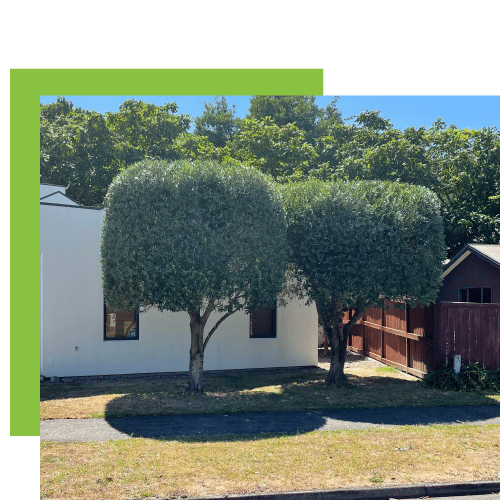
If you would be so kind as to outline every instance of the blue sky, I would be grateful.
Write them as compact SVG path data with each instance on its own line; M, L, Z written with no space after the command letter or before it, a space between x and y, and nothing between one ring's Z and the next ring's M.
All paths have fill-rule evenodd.
M389 119L396 128L404 129L413 126L417 128L421 126L429 128L438 116L449 125L453 124L458 127L476 129L486 127L496 127L500 130L500 96L340 96L337 105L345 119L366 110L380 110L382 117ZM159 105L169 102L176 101L179 107L179 112L196 117L203 113L205 102L211 102L214 96L64 96L77 107L96 111L103 114L108 111L117 112L120 104L127 99L135 99ZM238 116L242 117L248 112L250 96L226 96L229 104L236 106L236 112ZM317 96L316 102L320 107L324 107L332 100L332 96ZM43 104L54 102L58 96L41 96L39 101Z

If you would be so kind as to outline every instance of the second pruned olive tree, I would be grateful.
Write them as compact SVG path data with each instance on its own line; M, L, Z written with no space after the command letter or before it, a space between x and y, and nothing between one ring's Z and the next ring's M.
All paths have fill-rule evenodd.
M310 299L315 302L320 323L323 327L331 347L331 365L325 382L333 384L346 384L344 366L349 334L352 327L368 308L383 305L385 299L405 304L426 306L435 300L439 288L442 265L445 256L443 230L437 197L424 187L388 182L324 182L311 179L304 182L286 185L281 188L287 218L288 238L292 251L292 259L297 275ZM344 325L344 315L347 310L354 310L351 319Z
M203 391L202 377L204 354L207 343L221 322L237 311L273 304L282 288L287 257L286 230L284 214L275 186L260 171L242 166L222 166L212 162L186 162L144 161L127 169L113 181L106 197L101 249L104 294L107 304L120 310L156 307L160 310L185 311L189 314L191 342L188 383L189 391ZM205 326L213 311L222 313L212 329L205 333Z

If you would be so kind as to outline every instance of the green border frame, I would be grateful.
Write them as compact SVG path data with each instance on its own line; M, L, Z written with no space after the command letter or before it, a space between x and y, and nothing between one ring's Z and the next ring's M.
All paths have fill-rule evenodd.
M39 314L39 204L36 200L39 192L39 99L41 95L292 95L323 95L323 69L10 69L10 141L11 151L10 166L10 330L10 436L39 436L39 387L38 380L40 319Z

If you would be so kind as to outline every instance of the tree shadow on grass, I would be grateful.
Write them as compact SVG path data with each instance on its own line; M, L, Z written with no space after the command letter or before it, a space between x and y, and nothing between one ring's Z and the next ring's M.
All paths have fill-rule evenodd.
M330 387L317 377L281 384L277 391L275 387L268 391L263 387L247 384L254 389L232 392L221 392L207 384L207 393L195 395L186 395L179 409L179 399L173 401L167 396L144 394L139 397L127 395L113 399L106 406L105 417L108 424L115 429L129 436L162 439L190 440L195 439L223 440L225 436L252 436L255 440L273 435L293 435L321 430L360 429L407 425L455 424L479 421L483 423L500 423L500 405L492 405L493 400L485 395L452 394L448 400L444 397L447 393L424 388L422 383L383 376L369 377L349 376L351 384L346 387ZM126 419L118 415L135 415ZM476 405L462 407L458 404ZM406 393L407 399L400 400Z

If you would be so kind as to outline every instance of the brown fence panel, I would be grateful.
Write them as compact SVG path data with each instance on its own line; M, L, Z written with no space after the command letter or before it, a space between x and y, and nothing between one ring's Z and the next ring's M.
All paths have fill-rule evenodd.
M380 308L371 308L366 311L366 312L364 316L364 320L367 322L375 324L382 325L382 309Z
M362 352L364 348L363 335L363 325L357 323L352 326L350 334L350 340L349 345L354 348L357 352Z
M383 354L382 350L383 348L382 339L382 331L367 325L364 325L363 331L364 333L364 350L370 355L376 355L372 357L381 358Z
M407 315L408 332L421 336L424 336L429 338L433 337L434 323L434 303L426 307L420 307L408 308Z
M492 333L486 336L482 336L482 365L492 367L489 369L500 369L500 308L499 306L497 315L492 314L488 315L484 324L485 330Z
M348 345L355 351L374 358L384 363L395 366L414 375L422 377L432 368L434 360L433 344L431 339L433 327L433 308L412 308L402 309L394 306L387 309L375 308L367 310L362 319L352 328Z
M477 363L489 369L500 369L500 304L447 303L442 301L440 314L439 335L436 360L442 363L449 361L453 355L460 355L463 362L470 362Z
M409 367L419 372L426 373L432 368L433 352L433 343L432 339L424 338L416 340L408 339L408 351Z
M384 311L384 324L388 327L403 332L407 332L406 310L398 308L395 305Z
M401 365L406 366L406 339L405 337L386 332L384 336L385 342L385 354L384 358L388 361Z

